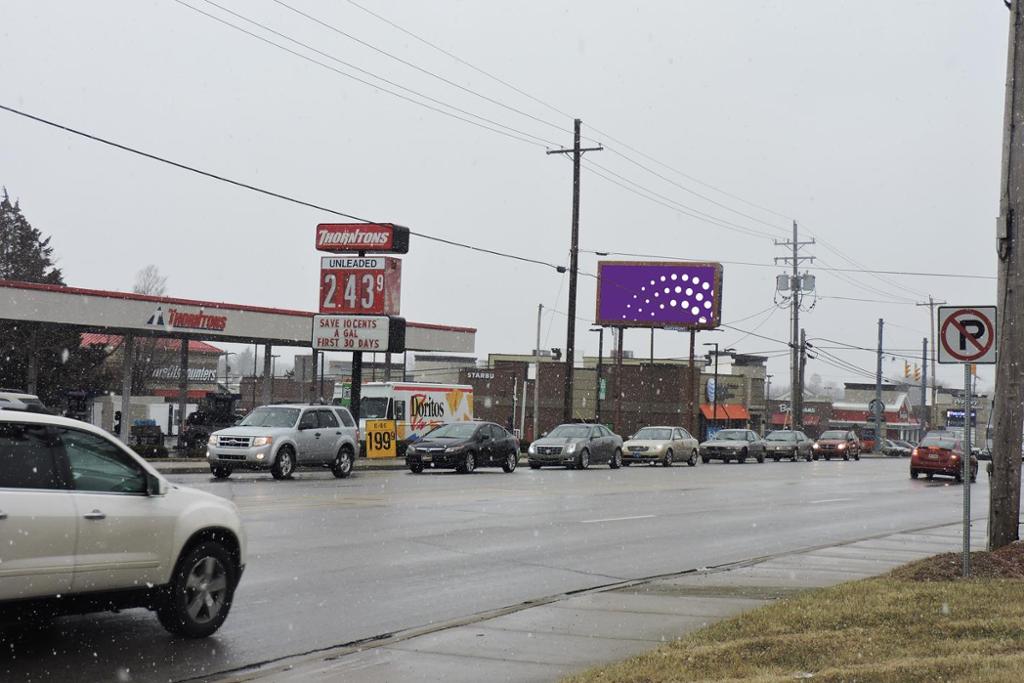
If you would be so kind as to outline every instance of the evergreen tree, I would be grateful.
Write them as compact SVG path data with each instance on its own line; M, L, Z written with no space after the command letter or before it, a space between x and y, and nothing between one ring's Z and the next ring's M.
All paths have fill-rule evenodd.
M109 379L99 377L103 356L92 350L80 350L80 334L75 328L67 326L0 320L0 387L28 389L30 349L35 351L37 360L36 389L42 400L53 408L65 404L66 392L72 389L103 390ZM0 201L0 279L57 285L64 285L62 272L55 264L49 238L33 227L25 217L17 201L12 202L4 187ZM97 381L105 386L96 386Z

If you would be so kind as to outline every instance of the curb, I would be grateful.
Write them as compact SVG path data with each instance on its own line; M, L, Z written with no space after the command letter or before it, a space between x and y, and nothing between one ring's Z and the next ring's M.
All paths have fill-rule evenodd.
M159 473L166 475L189 474L210 474L209 466L204 459L192 459L170 458L172 459L146 460L149 464L156 468ZM359 458L354 464L354 472L369 471L398 471L407 469L404 461L395 461L388 459L384 462L368 461L364 458Z

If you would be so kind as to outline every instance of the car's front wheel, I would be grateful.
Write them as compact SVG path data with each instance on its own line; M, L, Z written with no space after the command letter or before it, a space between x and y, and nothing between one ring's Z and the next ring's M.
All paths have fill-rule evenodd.
M577 459L576 467L579 469L588 469L590 462L590 455L588 449L583 449Z
M213 475L216 479L225 479L229 477L232 473L232 469L228 467L222 466L211 465L211 471Z
M616 448L612 457L608 464L611 469L619 469L622 465L622 453L620 449Z
M666 453L665 457L663 459L661 464L666 467L671 467L673 463L673 453L670 448Z
M348 446L344 446L340 450L335 459L331 465L331 471L336 478L346 478L351 474L353 467L353 455L351 450Z
M271 472L273 477L280 480L290 478L294 472L295 466L295 455L290 446L283 446L279 452L273 466L271 468Z
M409 466L410 471L415 474L421 474L424 470L424 465L421 463L410 463Z
M463 462L456 467L457 472L464 474L472 473L476 467L475 454L472 452L467 452L464 457Z
M687 465L691 467L696 466L698 458L698 453L695 449L691 454L687 461Z
M204 541L191 549L180 559L169 584L168 593L163 603L157 610L158 620L169 632L191 638L207 637L217 631L227 617L232 601L234 588L238 578L236 566L230 554L220 543L213 541Z

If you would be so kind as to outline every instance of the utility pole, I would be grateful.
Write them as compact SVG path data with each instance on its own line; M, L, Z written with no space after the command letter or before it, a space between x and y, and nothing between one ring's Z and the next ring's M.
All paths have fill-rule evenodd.
M570 272L566 353L565 366L566 364L563 412L563 418L566 422L572 419L575 337L577 279L578 275L580 180L582 153L603 150L601 146L581 149L581 119L574 119L574 146L570 149L547 150L547 154L573 154L573 178L572 221L570 255Z
M927 398L928 372L927 357L928 359L928 337L922 339L922 370L921 399L920 401L921 409L919 421L920 426L919 430L918 441L924 438L927 429L925 420L925 416L927 411Z
M931 373L932 377L931 402L931 407L928 414L928 422L929 426L936 424L937 420L935 415L937 395L937 367L936 355L937 351L936 340L935 307L949 303L945 301L935 301L933 297L929 296L928 301L917 303L917 306L929 306L931 345Z
M1024 216L1024 88L1019 87L1024 81L1024 18L1019 1L1011 4L1005 103L1000 206L1000 216L997 223L998 291L999 322L992 455L992 473L990 481L989 549L994 550L1019 539L1021 449L1024 418L1024 394L1022 390L1021 369L1024 365L1024 263L1021 258L1017 216ZM965 407L965 415L969 415L970 405Z
M815 240L799 241L797 221L793 221L793 236L791 240L783 241L776 240L774 245L791 248L791 254L783 257L775 257L775 264L784 263L792 266L792 271L787 280L791 310L791 337L790 341L791 357L790 379L791 383L791 407L794 430L798 421L802 423L802 384L800 369L801 348L799 342L800 328L799 315L803 292L812 290L814 286L813 276L807 275L800 277L799 266L803 261L814 262L814 256L799 256L800 247L814 245ZM776 288L782 290L781 284Z
M804 329L800 329L800 346L799 375L798 375L800 391L800 396L798 408L798 412L794 413L793 422L793 431L803 431L803 390L807 357L807 350L806 333Z
M876 450L882 442L883 437L881 430L883 414L883 407L881 395L882 377L883 345L883 334L884 320L880 318L878 321L878 339L875 392L875 400L873 403L873 410L875 426L875 438Z
M603 376L603 337L604 327L599 327L595 329L592 327L591 332L595 331L599 333L599 348L596 368L595 419L596 423L601 423L601 410L602 406L601 387Z
M539 438L539 412L540 357L541 321L543 308L543 304L538 304L535 356L534 400L533 411L533 430L531 442Z

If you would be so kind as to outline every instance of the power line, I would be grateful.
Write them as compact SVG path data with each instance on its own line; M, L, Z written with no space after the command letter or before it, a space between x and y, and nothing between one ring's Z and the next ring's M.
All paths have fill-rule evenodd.
M488 102L547 126L551 127L560 132L566 132L566 128L536 116L471 89L428 70L344 31L312 15L302 11L280 0L272 0L277 4L325 28L419 72Z
M89 133L1 104L0 109L33 121L130 153L180 169L241 188L291 203L357 221L371 223L376 222L369 219L283 194L179 162ZM540 260L447 239L410 229L410 234L424 239L483 253L551 268L558 272L564 272L566 267Z
M478 120L474 121L394 91L375 83L370 82L261 36L233 23L181 0L172 0L176 3L223 25L320 67L403 100L443 115L516 140L539 147L546 147L554 143L544 139L449 104L406 87L335 57L225 8L221 8L226 12L325 57L421 98ZM211 5L222 7L208 0L203 0Z

